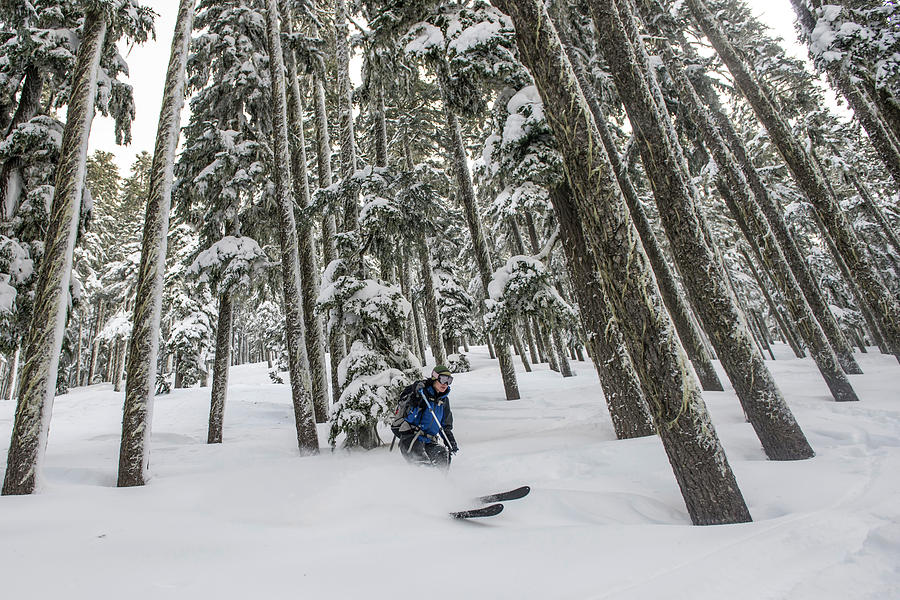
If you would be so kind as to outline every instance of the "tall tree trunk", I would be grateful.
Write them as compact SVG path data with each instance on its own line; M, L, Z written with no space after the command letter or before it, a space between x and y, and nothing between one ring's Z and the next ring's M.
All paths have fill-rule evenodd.
M674 135L651 91L647 80L654 75L645 68L650 63L639 41L633 48L625 30L622 19L633 19L623 3L622 18L611 0L591 0L590 5L600 36L600 44L637 137L642 158L673 253L697 312L741 403L769 458L775 460L792 460L808 458L814 454L759 353L754 348L745 324L729 292L725 274L713 250L707 245L703 231L705 227L687 183L683 178L679 155L670 145Z
M91 339L91 352L89 360L88 371L86 375L86 382L82 385L92 385L93 379L96 369L97 361L99 353L100 340L97 338L102 327L104 307L102 298L97 301L97 305Z
M267 32L272 88L274 137L275 181L275 195L279 209L282 272L286 333L290 379L298 445L302 454L318 454L319 448L312 399L304 386L300 341L302 334L302 323L301 292L299 282L299 264L296 221L294 217L287 121L287 103L283 54L280 35L280 21L277 0L267 0Z
M746 153L744 146L729 118L722 109L718 95L708 76L700 71L695 71L691 82L697 93L701 96L745 177L759 206L763 212L801 290L834 351L843 370L848 373L862 373L849 345L828 306L783 218L783 212L769 192ZM678 44L691 64L703 64L706 60L696 54L679 27L657 2L644 2L640 5L645 12L645 22L649 25L650 33L660 38L669 38L673 44Z
M518 354L522 363L523 367L526 372L532 372L532 368L527 356L524 345L522 341L522 337L517 327L514 325L511 330L511 335L513 344L516 354Z
M194 0L181 0L173 37L152 163L142 245L142 252L137 281L131 345L128 359L122 435L120 443L118 487L144 485L148 462L153 397L155 392L163 288L175 153L180 133L180 117L184 102L185 71L194 15ZM95 359L93 351L91 361L93 366Z
M567 42L565 46L579 82L591 109L596 125L629 208L630 213L652 266L663 300L672 319L682 345L687 353L703 389L709 391L720 391L724 389L715 370L712 359L703 342L701 334L695 326L690 316L690 308L679 290L673 273L667 261L628 174L627 166L620 159L616 145L608 126L605 113L587 79L580 59Z
M564 378L572 377L574 374L569 363L566 353L566 346L563 341L562 336L558 329L553 329L551 334L552 338L552 341L557 353L557 362L560 372Z
M433 280L429 249L423 234L418 241L417 245L420 267L420 277L423 284L424 294L425 316L428 338L436 365L446 364L447 358L441 334L440 315Z
M421 313L418 301L412 300L413 311L412 312L416 333L416 338L423 366L426 362L426 335L425 331L426 327L423 325Z
M329 188L333 182L331 163L331 146L324 80L325 72L325 63L320 59L314 77L314 101L317 144L317 163L318 183L320 188ZM326 331L330 366L332 400L337 401L341 392L338 378L338 366L346 354L343 337L339 331ZM322 227L324 261L326 266L337 258L336 237L336 221L333 211L324 216ZM311 21L311 35L318 36L318 29L314 21Z
M797 358L803 358L793 334L782 316L776 303L769 292L767 282L763 280L744 248L740 246L739 250L743 257L746 265L757 284L767 304L770 313L782 332L786 340L794 351Z
M668 45L663 48L669 71L678 90L681 102L686 108L693 123L699 130L719 169L717 186L723 199L761 263L765 264L785 302L801 335L836 401L859 400L838 363L838 359L806 302L804 295L792 273L764 215L755 200L744 176L718 130Z
M875 199L870 192L853 172L845 168L844 173L845 178L853 185L860 195L867 210L879 226L884 237L893 248L893 252L894 256L900 257L900 239L889 222Z
M441 87L444 95L444 111L447 118L447 137L451 159L458 186L458 196L463 206L466 220L472 240L476 263L481 280L484 297L488 297L487 290L493 274L488 250L477 209L474 190L469 171L463 138L458 120L447 99L448 90L445 85ZM508 333L497 336L495 347L507 401L521 398L507 339ZM442 81L447 76L441 76Z
M535 364L539 362L537 347L535 343L535 337L532 331L532 318L526 317L521 320L522 329L524 330L524 340L527 345L530 354L531 362ZM514 254L525 255L526 253L524 243L517 220L512 216L508 221L512 235L511 240ZM532 251L532 255L537 255L540 251L540 249L535 226L530 213L526 213L526 220L530 236ZM525 371L531 372L531 367L529 364Z
M770 93L755 77L726 36L720 25L702 0L686 0L701 28L731 72L739 88L768 132L771 140L787 164L801 190L817 211L861 292L871 307L892 353L900 353L900 306L885 285L866 255L862 245L806 149L791 131L789 126L778 111Z
M116 342L115 346L116 350L116 354L115 367L113 371L113 387L115 392L120 392L125 366L126 350L128 346L128 342L124 337Z
M82 37L75 63L50 216L36 288L32 320L24 344L24 363L2 495L32 494L38 481L50 423L68 302L73 256L81 206L89 136L93 117L97 75L108 24L102 11L88 10L84 19Z
M82 369L83 357L83 351L84 331L83 315L79 315L78 322L78 334L76 350L76 356L74 372L70 377L70 385L77 388L80 384L80 374Z
M411 277L408 254L408 250L404 247L401 251L401 260L399 276L401 291L404 297L410 301L412 310L406 321L404 335L404 339L407 345L420 361L424 363L424 356L419 354L419 350L416 335L416 306L412 296L412 289Z
M315 241L313 237L313 226L309 219L304 219L299 223L298 232L299 252L305 348L309 366L315 416L317 423L327 422L329 411L327 372L325 361L325 345L321 322L317 317L315 311L318 290ZM289 114L293 143L292 149L292 167L295 197L299 199L300 205L306 207L312 205L307 168L307 158L303 116L303 96L300 89L294 52L290 49L286 54L287 73L289 80ZM290 12L285 10L288 33L292 32ZM281 6L286 7L285 0L281 0Z
M810 210L810 214L828 248L829 252L842 275L852 295L855 302L859 308L876 344L882 353L887 354L892 353L881 329L880 324L873 314L873 310L868 304L862 293L858 288L846 264L843 260L820 217L814 210Z
M373 114L375 123L375 164L379 167L387 167L388 159L388 148L385 105L384 96L384 85L381 79L382 75L377 75L378 79L375 83L375 94Z
M565 209L571 211L584 232L594 263L590 271L599 274L600 283L624 332L624 336L659 432L692 520L696 524L747 522L750 516L705 407L700 390L690 373L686 357L681 349L658 295L651 271L607 161L589 110L546 12L539 0L496 0L498 7L511 15L516 28L518 45L523 61L532 73L543 100L548 121L556 137L573 193Z
M231 360L231 348L232 320L233 316L232 299L229 292L223 292L219 298L219 307L218 322L216 332L216 343L211 393L211 400L208 430L208 444L222 443L224 413L227 393L229 369Z
M347 179L354 174L357 168L351 82L349 75L349 28L347 22L347 7L346 0L335 0L335 15L334 19L339 116L340 124L340 153L342 178ZM358 198L354 196L345 200L343 232L357 231L358 227L359 207ZM362 271L362 255L354 258L359 262L357 270Z

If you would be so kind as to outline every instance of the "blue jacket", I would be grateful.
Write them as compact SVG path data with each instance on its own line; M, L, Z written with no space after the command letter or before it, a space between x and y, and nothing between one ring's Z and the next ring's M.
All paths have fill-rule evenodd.
M434 416L433 418L419 392L413 387L414 398L409 402L409 409L405 420L415 427L417 427L430 437L422 441L434 443L440 439L440 428L443 428L453 446L457 445L452 432L453 424L453 418L449 402L450 387L442 394L438 395L434 388L430 379L426 379L423 383L424 387L421 391L427 399Z

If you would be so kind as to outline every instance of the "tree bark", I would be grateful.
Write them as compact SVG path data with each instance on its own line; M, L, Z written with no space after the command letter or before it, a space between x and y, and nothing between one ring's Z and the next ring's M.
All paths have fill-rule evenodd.
M21 385L13 427L2 495L32 494L38 481L49 429L67 309L72 262L81 206L89 136L93 117L97 75L108 26L102 11L88 10L85 16L82 38L77 54L56 176L55 189L36 289L32 320L25 341Z
M325 363L325 343L321 322L316 316L315 307L319 289L317 277L316 253L312 222L305 217L298 224L298 235L304 333L305 348L309 367L316 423L327 423L329 412L327 369ZM292 149L292 171L295 197L299 198L301 207L308 207L312 204L307 169L307 158L303 116L303 96L300 89L294 52L290 49L285 56L289 81L289 114L293 142ZM285 10L288 33L292 32L290 11ZM285 1L281 0L281 7L286 7Z
M147 471L153 398L155 393L161 312L175 154L180 132L180 117L184 102L185 71L194 15L194 0L181 0L172 43L152 163L142 245L142 251L136 288L131 347L128 358L122 434L120 445L118 476L118 487L144 485ZM96 360L92 351L91 363Z
M296 221L294 217L287 121L287 103L283 54L280 35L280 21L277 0L267 0L267 33L272 83L275 168L275 195L279 209L282 274L289 370L298 446L302 454L318 454L319 448L312 399L304 386L300 343L302 328L301 292L299 282L299 264Z
M496 0L497 7L511 15L516 28L520 55L532 74L542 97L548 121L556 137L572 191L565 209L571 211L584 232L593 260L591 272L599 275L600 284L620 324L647 400L651 403L653 417L694 524L715 524L750 521L750 516L705 407L700 391L687 366L687 358L681 349L656 289L649 265L616 184L586 103L543 5L537 0Z
M768 290L768 282L773 279L769 274L761 260L759 261L763 271L767 272L765 280L755 268L745 251L741 248L740 250L746 261L748 268L756 281L759 288L763 294L773 318L776 322L785 340L790 346L794 352L797 358L805 358L805 353L792 328L784 316Z
M423 234L416 244L419 257L420 269L420 276L423 282L424 294L425 316L428 338L436 365L446 365L447 358L441 334L440 316L434 284L429 250Z
M317 139L317 165L318 183L320 188L329 188L333 182L331 163L331 147L324 81L325 71L324 61L319 60L314 79L314 105L316 118L315 122ZM343 337L338 331L326 331L330 366L332 400L336 402L340 395L340 386L338 380L338 366L346 355ZM333 212L328 212L323 219L322 227L323 257L326 266L337 258L336 237L336 220ZM311 21L311 35L317 36L319 31L315 23Z
M407 345L420 361L424 363L424 356L419 354L419 349L416 336L416 326L415 322L416 314L416 309L415 302L412 296L412 289L411 277L408 254L408 250L404 248L401 251L401 260L399 277L402 295L409 300L413 310L410 314L405 327L404 338Z
M846 373L862 373L853 355L852 349L844 336L813 277L807 264L784 220L782 210L763 183L759 174L748 157L743 144L729 118L722 109L718 94L711 83L710 78L698 71L691 81L694 88L704 101L745 177L761 210L765 216L803 294L838 358L839 363ZM668 37L673 44L678 44L688 59L695 64L706 63L687 42L682 32L656 2L646 2L641 5L646 12L644 21L649 25L651 33L661 38Z
M754 199L748 184L716 126L704 108L702 102L668 46L663 49L672 78L690 118L699 130L719 169L717 184L720 194L761 263L765 264L776 286L784 299L793 319L821 374L836 401L858 400L855 391L838 363L838 359L806 302L804 295L796 281L763 213Z
M93 379L96 369L100 343L98 336L102 326L103 314L103 301L101 298L97 303L95 318L91 340L91 354L89 360L88 372L86 381L83 385L92 385Z
M511 333L513 344L515 351L519 356L522 363L523 367L526 372L532 372L532 368L528 360L522 338L516 326L513 326Z
M871 307L892 353L900 353L900 306L891 294L867 257L863 247L808 153L778 111L770 93L756 78L727 38L723 30L702 0L687 0L687 4L701 28L731 72L739 89L748 101L793 174L798 186L819 214L859 289Z
M458 185L458 196L463 206L466 220L473 243L473 250L483 289L484 297L488 297L487 292L493 273L487 246L481 226L481 221L478 214L473 186L468 168L466 152L458 119L446 99L447 89L442 89L447 120L447 129L448 149ZM498 336L495 347L507 400L515 400L520 398L515 371L506 337L508 334Z
M672 134L662 115L664 108L656 103L647 80L654 76L645 68L649 61L639 41L633 48L625 30L623 19L633 19L623 4L622 18L611 0L591 0L590 5L600 36L600 46L608 62L618 91L637 137L642 159L672 251L696 310L744 409L768 457L773 460L793 460L809 458L814 454L757 349L753 347L746 325L732 299L725 274L712 248L707 245L703 222L682 171L678 153L671 146Z
M666 259L635 189L628 174L627 167L622 161L607 122L605 113L587 79L580 59L570 45L566 44L566 49L576 75L590 107L601 138L628 206L629 210L653 269L663 300L672 319L682 345L687 353L703 389L709 391L720 391L724 389L715 370L711 357L702 340L702 336L691 320L690 309L678 288L674 275Z
M218 321L216 332L216 345L213 372L207 444L222 443L224 414L227 392L229 369L231 361L231 348L232 320L233 316L232 301L230 294L226 292L220 295Z
M562 339L562 337L558 329L553 329L551 334L552 338L552 341L557 353L557 362L561 375L565 378L574 376L566 354L566 347Z
M128 344L127 339L123 338L116 342L116 356L115 367L113 373L113 384L115 392L120 392L125 366L126 351Z

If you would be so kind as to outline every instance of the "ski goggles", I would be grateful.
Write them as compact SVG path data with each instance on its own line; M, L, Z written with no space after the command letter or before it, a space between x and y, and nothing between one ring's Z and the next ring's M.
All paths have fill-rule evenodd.
M445 385L449 385L452 383L453 379L452 375L446 374L440 374L434 379L438 382Z

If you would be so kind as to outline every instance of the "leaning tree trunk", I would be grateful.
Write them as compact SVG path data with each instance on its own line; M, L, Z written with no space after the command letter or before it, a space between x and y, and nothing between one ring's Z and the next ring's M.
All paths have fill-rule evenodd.
M900 362L900 354L892 352L878 321L874 315L873 310L868 304L862 293L857 286L846 264L843 260L825 226L817 213L811 209L810 214L829 250L830 255L837 266L872 335L873 339L883 354L894 354Z
M771 315L776 322L785 340L790 346L794 352L797 358L804 358L805 354L802 350L799 343L789 325L781 313L777 304L768 290L768 281L772 280L771 275L764 280L753 264L743 247L739 247L739 251L745 259L746 265L763 296L769 309ZM761 266L762 261L759 259Z
M845 177L854 187L860 195L866 208L880 228L884 237L893 248L893 255L900 258L900 239L887 219L870 191L866 188L855 174L845 167L844 172Z
M620 324L654 419L692 520L696 524L711 524L745 522L751 519L688 365L658 294L649 265L612 173L588 107L545 10L538 0L496 0L498 7L511 15L517 31L517 42L523 61L532 73L543 100L548 121L556 137L572 191L565 207L580 225L591 250L592 272L599 274L599 282Z
M219 310L216 334L216 343L211 392L211 399L207 444L222 443L224 412L227 392L229 369L231 361L231 342L233 315L232 300L230 292L226 291L219 296Z
M804 296L837 356L839 363L846 373L862 373L853 355L853 352L823 297L793 237L785 224L782 211L763 183L758 173L748 157L743 144L729 118L722 110L718 95L709 78L702 72L697 72L691 82L694 89L701 96L745 177L759 206L762 210ZM676 22L654 2L644 2L641 6L645 11L645 22L649 23L650 33L680 46L692 64L702 64L704 60L696 54Z
M286 334L290 380L298 445L302 454L318 454L319 448L312 399L305 388L302 370L302 349L300 345L302 326L301 292L299 282L299 264L296 223L294 213L287 121L287 103L283 54L280 35L280 22L277 0L267 0L267 33L272 83L275 193L280 219L279 235L280 239Z
M778 111L770 93L756 78L726 36L720 25L702 0L687 0L688 5L701 28L731 72L737 85L768 132L771 140L784 159L801 190L819 214L858 287L871 308L892 353L900 353L900 306L885 285L866 255L864 248L806 149L792 133L788 124Z
M670 48L666 45L663 49L669 72L678 91L680 99L695 127L697 127L719 170L719 190L728 208L762 264L766 266L785 302L802 338L836 401L859 400L840 366L836 355L811 311L799 286L793 275L764 215L754 199L748 184L726 144L681 67L677 62Z
M161 311L175 153L180 133L180 117L184 102L185 71L194 14L194 0L181 0L173 38L152 163L142 245L142 252L137 281L131 345L128 359L122 435L120 445L118 480L118 487L144 485L148 461L153 396L155 392Z
M420 275L423 285L424 294L425 316L428 338L436 365L446 365L447 358L441 334L440 314L434 284L429 250L425 236L421 235L416 245L420 264Z
M315 416L317 423L327 422L329 411L327 372L325 362L325 345L321 322L316 316L315 307L318 295L316 253L312 224L308 219L303 219L299 224L298 230L299 252L305 348L309 366ZM290 49L286 54L289 83L289 114L293 133L292 164L294 193L303 207L312 205L308 178L303 113L303 97L300 89L294 52ZM292 30L288 16L288 34ZM284 15L291 15L286 9ZM286 6L282 0L281 7Z
M900 186L900 149L895 138L882 119L876 108L867 100L857 84L839 61L821 60L820 64L828 75L831 83L841 92L865 130L873 146L890 174ZM791 0L799 22L807 36L811 36L816 26L816 19L802 0Z
M672 251L696 310L745 411L769 458L775 460L792 460L808 458L814 454L767 368L762 357L753 346L746 326L729 292L725 274L712 248L708 246L703 232L705 227L681 168L679 154L671 145L674 135L650 89L652 73L647 70L649 60L638 39L632 47L622 19L633 19L623 3L622 18L612 0L591 0L590 7L600 34L600 46L610 68L618 91L637 137L644 167L652 186L662 222L672 247Z
M629 208L630 213L652 266L663 300L672 319L681 342L689 357L703 389L709 391L720 391L724 389L718 377L710 355L703 343L701 335L690 318L690 310L678 287L673 273L665 257L628 174L627 167L623 164L606 120L606 115L586 77L580 58L569 43L565 43L565 47L579 82L591 109L602 140ZM568 38L561 36L564 42Z
M97 74L108 27L104 12L90 9L85 16L82 37L75 63L50 216L36 288L31 324L26 337L21 382L2 493L6 495L31 494L36 486L47 441L67 311L73 256L81 206L89 136L94 112Z
M441 86L444 97L444 111L447 118L447 140L458 187L458 196L462 204L473 245L473 250L482 285L484 297L488 297L488 289L493 273L488 250L477 209L474 190L469 171L464 143L458 119L447 100L448 91L445 83ZM508 332L497 336L494 347L498 359L506 397L507 400L520 399L520 394L507 338ZM445 64L444 69L448 68Z

